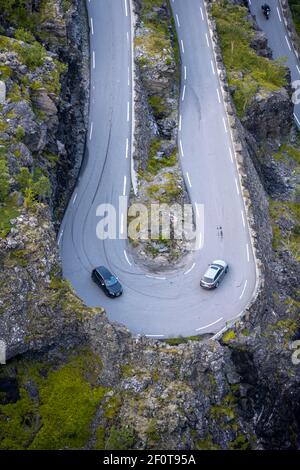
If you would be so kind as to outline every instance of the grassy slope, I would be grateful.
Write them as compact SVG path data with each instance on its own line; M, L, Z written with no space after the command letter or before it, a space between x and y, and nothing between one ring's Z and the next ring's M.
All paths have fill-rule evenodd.
M286 74L285 68L278 63L258 56L250 46L251 41L255 33L250 23L246 18L247 14L246 8L228 4L223 1L213 5L212 12L216 22L224 61L227 71L229 85L234 88L233 98L235 103L238 114L242 117L246 108L257 93L261 93L278 90L286 84L285 74Z

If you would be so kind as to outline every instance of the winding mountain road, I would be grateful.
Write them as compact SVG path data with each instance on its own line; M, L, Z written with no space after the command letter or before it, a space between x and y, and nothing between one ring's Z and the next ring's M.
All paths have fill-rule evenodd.
M132 42L130 0L91 0L87 2L90 26L91 74L90 125L85 160L78 183L65 214L58 238L63 265L64 276L69 279L78 294L88 306L104 306L110 319L125 324L133 333L159 338L221 332L228 321L238 317L244 310L253 296L257 282L256 269L231 137L218 77L204 2L199 0L171 0L177 28L182 60L182 85L180 103L179 149L183 172L192 203L204 204L205 222L201 250L191 252L187 259L172 271L154 273L133 262L127 239L100 241L95 234L99 218L96 214L97 205L107 202L118 208L119 196L129 196L131 177L132 94ZM93 267L104 264L117 274L124 287L124 295L117 299L108 299L90 279ZM199 281L209 262L219 258L227 260L230 266L229 274L217 290L206 292L199 287ZM118 215L120 224L124 225L126 210L125 206ZM220 225L224 233L220 237Z
M257 23L260 28L265 34L268 40L268 44L272 51L274 59L285 58L286 60L286 64L291 72L291 78L292 82L299 81L300 79L300 64L294 50L292 42L288 34L282 9L280 0L272 0L266 3L270 4L271 10L269 20L266 20L261 10L262 0L248 0L249 7L252 15L255 15ZM294 105L294 116L296 124L300 129L300 103ZM297 86L297 89L300 85L300 81Z

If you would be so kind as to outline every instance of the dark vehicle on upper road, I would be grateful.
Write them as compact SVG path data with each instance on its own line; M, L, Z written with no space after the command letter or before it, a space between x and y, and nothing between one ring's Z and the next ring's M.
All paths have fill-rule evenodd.
M270 15L271 9L269 5L265 3L261 6L263 13L267 20L269 19Z
M110 272L106 267L102 266L95 268L92 272L92 279L104 292L108 297L115 298L121 296L123 292L123 289L117 277Z
M218 287L220 283L223 279L229 268L228 264L224 261L220 260L217 260L210 264L207 270L202 278L200 282L200 286L207 289L213 289Z

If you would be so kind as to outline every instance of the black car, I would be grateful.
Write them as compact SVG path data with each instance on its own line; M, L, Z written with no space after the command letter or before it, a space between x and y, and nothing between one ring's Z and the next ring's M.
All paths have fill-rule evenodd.
M200 286L204 288L209 289L217 288L227 272L228 272L228 265L225 261L221 260L217 260L210 264L209 266L203 277L200 282Z
M95 268L92 272L92 279L104 292L107 296L113 298L118 297L123 294L123 289L117 277L110 272L106 267L102 266Z

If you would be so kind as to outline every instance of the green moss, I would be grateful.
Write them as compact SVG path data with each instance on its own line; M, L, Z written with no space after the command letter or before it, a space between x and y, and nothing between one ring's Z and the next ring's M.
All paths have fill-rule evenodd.
M234 331L232 330L227 331L224 335L223 334L222 340L224 343L228 343L236 338L236 335Z
M197 441L195 445L196 450L220 450L221 448L220 446L214 443L211 436L209 435L208 437L202 440Z
M99 426L96 433L96 442L94 448L96 450L105 450L105 429L103 426Z
M27 391L22 387L20 390L20 399L15 403L10 403L6 405L0 405L0 449L11 450L15 450L27 448L31 441L36 431L36 423L34 418L37 412L37 405L29 396Z
M157 442L160 440L160 436L158 432L157 426L157 422L155 419L151 419L148 427L146 433L149 440L153 442Z
M158 158L157 154L160 150L161 146L161 141L158 139L153 139L150 146L147 167L147 171L152 175L157 175L163 168L174 167L177 161L177 150L176 148L168 158L166 156Z
M120 428L119 429L113 426L111 426L110 433L105 446L106 450L129 450L133 448L134 441L134 437L133 432L130 428L126 427Z
M105 405L104 410L104 417L108 419L113 419L118 413L120 409L122 402L122 401L120 397L121 396L115 395L110 398L109 399Z
M15 403L0 406L0 449L73 449L82 448L90 436L90 424L97 407L108 390L97 385L97 377L101 369L101 361L88 350L82 350L80 354L71 356L66 364L55 366L48 363L41 363L22 360L16 360L10 365L6 366L6 374L10 367L18 372L18 377L20 385L20 399ZM28 382L38 390L36 399L31 399L27 390Z
M257 93L264 93L277 90L286 85L286 68L280 63L257 55L256 52L249 46L254 35L254 31L251 24L247 19L248 12L246 8L230 4L224 1L219 1L212 6L212 13L216 21L223 57L227 72L229 85L234 88L233 98L239 115L243 116L247 107L253 98Z
M249 450L251 447L249 440L247 439L245 435L239 433L234 441L230 442L229 447L230 450Z
M125 364L127 365L122 365L121 368L122 372L122 376L125 378L131 377L131 376L135 375L135 372L133 368L130 364Z
M293 17L294 22L296 30L299 36L300 36L300 7L299 0L288 0L288 2L290 6Z
M2 80L6 80L11 77L12 73L12 71L10 67L5 65L0 65L0 79Z
M273 237L273 248L279 250L287 250L292 253L296 260L300 260L300 207L299 203L291 201L285 201L273 200L269 199L269 211L272 225ZM282 232L279 226L280 219L288 220L292 224L292 229L284 232Z
M168 111L166 104L164 100L164 99L157 95L151 95L148 100L153 112L155 118L157 119L161 119L167 115Z
M10 231L12 227L11 222L11 220L16 218L19 214L19 210L16 205L16 198L15 196L7 199L5 203L1 204L0 205L0 237L5 238Z
M163 341L170 345L172 345L174 346L187 343L189 341L201 341L201 336L191 336L187 337L183 337L171 338L164 340Z

